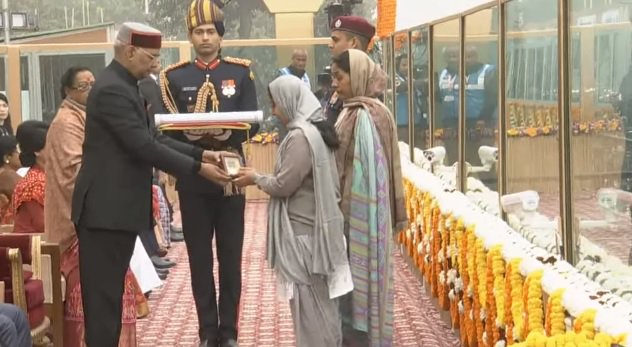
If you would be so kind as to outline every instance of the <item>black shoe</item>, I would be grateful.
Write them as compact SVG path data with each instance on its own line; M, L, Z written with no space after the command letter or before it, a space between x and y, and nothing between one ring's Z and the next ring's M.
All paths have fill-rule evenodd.
M220 347L240 347L235 339L227 339L229 340L224 340L220 345Z
M167 275L168 274L163 273L158 273L158 275L159 279L164 281L165 279L166 281Z
M172 267L176 265L176 263L171 261L168 261L157 256L151 256L151 258L152 262L156 268L165 269L171 268Z
M161 274L168 275L170 271L168 270L170 269L167 269L155 268L156 272L160 275Z

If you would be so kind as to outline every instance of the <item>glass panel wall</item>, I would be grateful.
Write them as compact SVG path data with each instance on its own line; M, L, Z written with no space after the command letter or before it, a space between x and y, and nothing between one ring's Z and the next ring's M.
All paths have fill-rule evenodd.
M5 61L6 63L5 55L1 53L0 58L0 92L6 93L6 77L7 79Z
M408 44L408 35L406 32L395 34L394 39L395 60L394 61L394 75L395 111L394 113L397 126L398 140L410 144L409 131L409 100L410 94L408 90L409 59Z
M512 1L507 4L506 25L506 108L504 115L507 122L507 149L506 157L507 177L507 194L502 203L504 209L508 214L508 222L515 229L520 232L531 242L555 254L559 254L560 239L558 235L559 201L559 143L557 135L558 123L558 82L557 1Z
M434 137L435 141L433 172L441 177L454 188L458 187L456 171L458 160L458 140L459 96L462 89L459 85L459 67L460 63L459 54L459 20L456 19L439 24L434 27L433 38L433 58L435 98Z
M499 202L497 190L497 178L498 142L497 136L498 114L498 78L497 74L498 62L498 40L497 15L496 8L490 8L471 14L465 18L465 49L464 53L465 65L465 115L464 119L465 135L465 158L467 170L467 179L465 183L466 194L481 207L496 215L499 215Z
M429 76L428 31L426 27L422 29L416 29L411 32L411 63L413 83L413 92L411 93L413 100L413 126L414 146L421 150L426 149L430 147L430 136L428 135L430 114L429 107L429 90L430 92ZM418 160L418 155L415 153L415 160Z
M384 102L388 109L394 111L393 77L393 68L394 64L393 57L393 39L394 38L390 37L383 41L385 42L383 48L385 60L384 69L388 76L387 83L387 90L385 94Z
M604 7L586 7L584 1L572 1L571 16L573 44L570 54L571 64L571 90L569 96L572 102L572 153L571 157L573 174L573 210L576 221L574 228L579 234L579 254L577 267L590 278L632 303L632 270L629 266L632 262L632 145L632 53L632 30L625 6L619 5ZM602 16L605 11L610 12L610 17Z
M166 48L164 46L161 50L161 57L160 55L161 66L164 68L172 64L178 63L180 60L179 48L171 47Z
M26 54L22 54L20 57L20 75L21 97L21 113L22 120L30 119L31 113L31 109L37 109L37 107L32 107L31 97L32 91L36 90L36 87L31 87L30 84L32 80L31 75L33 70L30 65L30 57Z

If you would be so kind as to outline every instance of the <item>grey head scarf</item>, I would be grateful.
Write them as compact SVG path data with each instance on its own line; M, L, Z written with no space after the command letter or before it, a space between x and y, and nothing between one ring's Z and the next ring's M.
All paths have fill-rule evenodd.
M313 122L326 121L322 113L319 101L299 78L287 75L276 79L268 86L274 103L289 117L288 130L293 131L302 131L309 143L312 162L315 202L314 231L312 235L312 261L306 274L303 264L303 257L298 248L287 211L287 198L271 198L269 205L268 236L267 241L267 259L270 265L276 272L279 279L287 283L310 284L309 274L329 276L342 266L348 266L347 254L345 249L343 232L344 220L338 204L339 196L339 185L334 154L325 144L320 133ZM285 156L288 141L284 140L279 147L275 175L285 160L293 160Z

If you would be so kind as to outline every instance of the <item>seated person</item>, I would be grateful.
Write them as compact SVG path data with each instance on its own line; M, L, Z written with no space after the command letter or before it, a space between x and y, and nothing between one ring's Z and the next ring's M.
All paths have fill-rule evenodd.
M43 151L45 146L48 127L47 123L32 120L23 122L17 129L16 136L21 151L20 156L20 160L23 166L29 167L28 171L23 179L17 183L13 195L14 233L44 233L44 200L45 184L44 161Z
M31 333L28 319L26 313L16 306L11 304L0 303L0 347L31 347L32 345Z
M11 201L15 187L18 181L22 179L16 172L21 166L19 155L17 148L17 142L14 136L0 136L0 154L1 158L0 165L0 224L13 224L13 217Z

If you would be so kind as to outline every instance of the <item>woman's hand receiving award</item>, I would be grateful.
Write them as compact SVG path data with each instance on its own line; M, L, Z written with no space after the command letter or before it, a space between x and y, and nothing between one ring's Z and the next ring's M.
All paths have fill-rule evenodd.
M250 167L241 167L238 173L232 182L239 187L243 187L255 184L256 179L258 175L255 169Z

